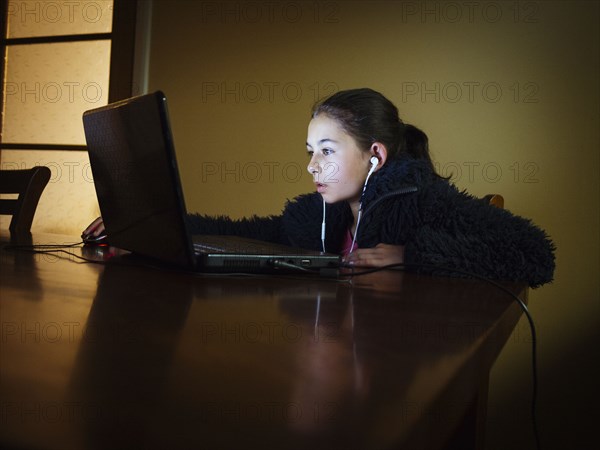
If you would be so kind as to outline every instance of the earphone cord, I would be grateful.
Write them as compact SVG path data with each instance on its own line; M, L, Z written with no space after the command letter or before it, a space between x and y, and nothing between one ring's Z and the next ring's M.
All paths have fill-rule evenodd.
M323 212L322 225L321 232L322 250L324 254L326 252L325 241L326 220L326 203L323 197Z
M353 253L355 244L358 233L360 222L362 214L362 201L366 190L367 184L375 166L371 167L373 168L369 172L366 178L361 195L361 196L357 218L357 222L352 242L349 253Z

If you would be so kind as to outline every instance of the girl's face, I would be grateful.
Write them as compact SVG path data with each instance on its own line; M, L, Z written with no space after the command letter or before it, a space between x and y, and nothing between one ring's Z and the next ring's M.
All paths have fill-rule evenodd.
M362 190L369 168L369 160L371 155L367 152L358 148L355 140L348 133L343 130L336 120L330 118L323 113L312 119L308 127L307 148L310 159L308 170L313 176L317 191L323 196L325 202L330 203L341 201L359 202Z

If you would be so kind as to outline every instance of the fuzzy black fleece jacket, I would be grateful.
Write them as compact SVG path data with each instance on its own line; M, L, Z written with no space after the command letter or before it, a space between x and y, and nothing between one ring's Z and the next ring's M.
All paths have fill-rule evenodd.
M497 280L523 282L534 288L552 281L555 266L554 245L545 232L527 219L517 216L457 189L452 183L435 175L423 161L406 158L390 160L370 178L363 199L363 214L356 241L361 249L373 247L380 243L405 246L405 263L431 265L471 272L481 276ZM233 220L225 216L213 217L196 214L188 215L188 224L192 234L217 234L242 236L314 250L321 250L322 196L316 193L302 195L287 202L281 215ZM333 253L340 253L343 239L352 222L352 213L346 201L326 206L326 251ZM445 270L434 270L430 268L422 271L461 276Z

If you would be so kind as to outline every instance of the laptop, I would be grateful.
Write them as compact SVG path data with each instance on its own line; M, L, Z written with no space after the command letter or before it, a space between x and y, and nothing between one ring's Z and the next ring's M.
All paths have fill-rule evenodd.
M185 269L206 272L283 273L312 271L335 276L340 263L339 255L327 254L234 236L192 236L188 230L187 215L170 126L165 94L158 92L131 98L87 111L83 115L83 123L93 178L101 212L111 245Z

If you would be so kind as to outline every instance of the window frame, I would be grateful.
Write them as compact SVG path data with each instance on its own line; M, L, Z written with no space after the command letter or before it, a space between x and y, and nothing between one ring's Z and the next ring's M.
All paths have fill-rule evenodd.
M7 51L10 46L17 45L28 45L105 40L109 40L111 45L111 52L109 66L109 80L108 103L112 103L132 96L135 52L135 43L137 19L138 1L124 0L113 0L113 7L112 28L111 32L52 36L41 36L17 38L8 38L8 1L1 2L3 6L0 10L0 31L2 35L0 46L0 51L2 55L2 62L0 70L0 84L1 88L0 105L0 112L4 112L5 84L5 68L7 64ZM88 150L85 145L44 144L23 142L19 143L10 143L0 142L0 150L44 150L60 150L75 151ZM0 120L0 136L3 131L4 120Z

